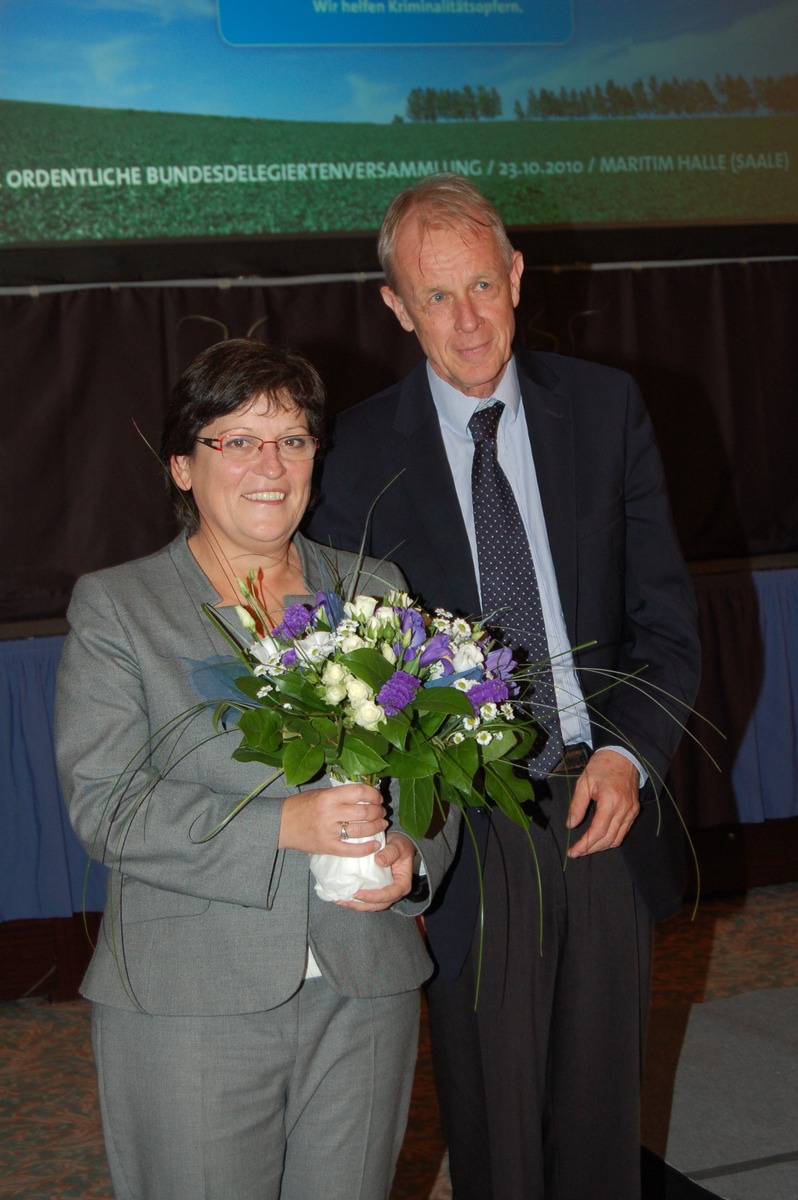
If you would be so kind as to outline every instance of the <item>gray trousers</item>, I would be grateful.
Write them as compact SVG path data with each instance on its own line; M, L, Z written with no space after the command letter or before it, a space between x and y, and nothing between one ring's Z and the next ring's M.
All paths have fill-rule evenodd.
M404 1134L417 1050L419 997L415 991L384 998L356 999L339 996L323 979L312 979L278 1009L248 1014L204 1017L160 1017L94 1005L93 1042L106 1147L116 1200L386 1200Z

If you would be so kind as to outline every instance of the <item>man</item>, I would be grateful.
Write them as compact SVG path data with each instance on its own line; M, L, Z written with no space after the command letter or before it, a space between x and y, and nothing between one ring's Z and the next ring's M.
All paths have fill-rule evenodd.
M639 1196L639 1085L648 996L653 921L679 908L684 882L680 822L661 786L697 685L699 653L692 593L675 537L652 427L634 382L620 371L548 353L525 354L512 346L523 265L492 206L465 178L439 175L395 197L383 221L378 248L386 279L381 296L406 331L415 333L427 359L402 382L340 415L322 481L322 501L310 528L317 540L356 549L366 528L365 550L398 563L423 604L469 615L484 610L522 657L554 664L539 676L541 749L526 766L537 780L531 840L499 812L474 814L485 891L481 910L474 850L467 836L427 932L439 970L428 992L435 1072L456 1200L634 1200Z

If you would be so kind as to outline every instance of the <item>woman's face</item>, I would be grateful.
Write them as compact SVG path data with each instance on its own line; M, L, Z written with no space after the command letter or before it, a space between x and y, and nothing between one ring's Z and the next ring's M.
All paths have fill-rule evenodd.
M229 461L217 449L198 443L191 455L171 457L171 472L176 485L183 490L192 490L202 529L229 560L281 556L285 551L306 510L310 494L313 459L287 462L281 460L273 443L264 445L253 461L242 464ZM233 413L215 419L201 430L200 437L218 438L226 434L249 434L270 443L289 435L309 433L305 416L286 394L273 398L260 395Z

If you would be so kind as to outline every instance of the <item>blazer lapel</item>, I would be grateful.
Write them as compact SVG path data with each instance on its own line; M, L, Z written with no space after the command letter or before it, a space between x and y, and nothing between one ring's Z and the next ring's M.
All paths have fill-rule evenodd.
M575 628L577 576L577 521L572 407L566 397L559 392L559 380L555 372L532 358L518 358L519 379L547 532L563 611L568 629L572 636Z
M422 362L403 382L397 406L392 433L392 451L397 471L407 468L398 481L413 507L409 519L417 521L423 529L435 557L436 573L446 579L446 591L459 598L459 608L466 613L478 613L480 604L470 546L426 374L426 363Z

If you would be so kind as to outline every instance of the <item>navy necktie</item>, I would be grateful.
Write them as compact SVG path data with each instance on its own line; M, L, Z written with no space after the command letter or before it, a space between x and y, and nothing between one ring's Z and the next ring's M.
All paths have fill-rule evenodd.
M467 425L475 444L472 471L472 495L483 614L489 627L500 633L503 643L511 646L521 661L534 669L533 690L527 708L548 736L537 740L528 766L534 778L544 778L562 758L563 745L541 602L531 550L512 488L498 461L496 439L504 405L496 402L475 412Z

